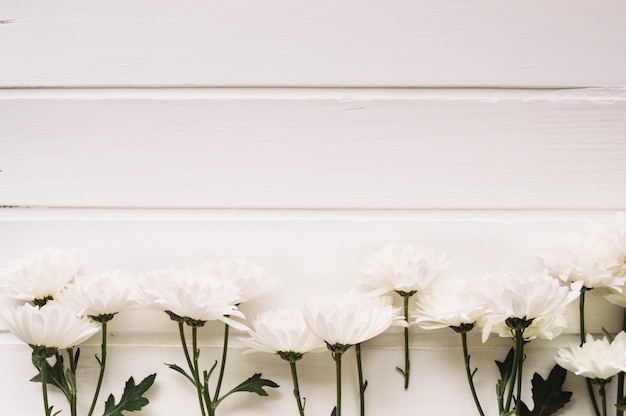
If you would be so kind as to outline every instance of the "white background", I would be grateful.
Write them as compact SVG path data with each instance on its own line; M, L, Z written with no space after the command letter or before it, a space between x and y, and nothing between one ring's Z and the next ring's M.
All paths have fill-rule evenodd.
M619 1L457 1L453 0L215 1L0 1L0 263L47 248L81 248L85 273L120 268L141 272L157 268L194 266L212 258L246 256L279 277L282 283L269 295L242 307L249 318L270 307L298 307L307 297L356 288L365 257L390 242L422 244L447 253L451 266L447 277L477 279L486 273L525 272L539 268L538 254L550 250L562 234L587 230L588 223L609 221L626 208L626 3ZM466 382L458 336L451 331L425 332L412 327L412 381L408 392L393 367L402 363L402 334L395 329L364 345L368 415L475 414ZM119 395L126 377L159 372L144 415L199 414L192 387L162 363L184 363L173 323L163 314L145 311L116 317L110 329L110 368L103 391ZM241 348L233 337L225 389L257 371L283 385L265 398L244 394L228 399L218 413L225 416L296 414L288 365L270 354L241 355ZM39 386L30 382L30 349L4 331L0 335L0 401L5 415L42 414ZM334 364L328 352L307 355L298 365L308 415L329 415L334 403ZM503 360L511 341L493 337L484 345L476 333L469 339L479 392L488 415L496 415L494 359ZM557 346L577 343L576 310L572 307L568 332L553 342L536 341L527 346L526 380L537 370L546 377ZM589 329L598 334L602 326L615 332L621 325L621 310L606 304L596 290L589 301ZM80 405L87 406L95 381L97 342L96 338L83 347ZM350 352L345 359L344 415L358 414L354 357ZM562 415L590 415L582 380L570 374L565 385L575 396ZM220 325L204 330L202 356L207 367L219 357ZM53 405L61 407L62 397L53 395Z

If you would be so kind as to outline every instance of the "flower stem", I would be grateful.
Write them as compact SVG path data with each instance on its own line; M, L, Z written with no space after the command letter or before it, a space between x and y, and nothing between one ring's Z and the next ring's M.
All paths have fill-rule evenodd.
M602 416L607 416L607 404L606 397L605 384L601 383L599 387L599 396L601 397L602 401Z
M68 398L70 406L70 412L71 416L77 416L77 388L75 382L69 386L69 398ZM68 359L70 364L70 369L71 373L75 376L77 368L73 348L68 348L66 351L68 355ZM58 355L56 359L59 359ZM74 380L77 378L74 376Z
M45 416L51 416L51 410L48 403L47 382L47 365L45 357L40 357L40 371L42 388L43 400L45 411Z
M625 372L619 372L617 376L617 396L616 398L619 405L624 396L624 388ZM623 313L623 319L622 330L626 331L626 308L624 308ZM617 406L616 416L623 416L624 412Z
M181 341L182 348L197 391L199 403L201 411L202 416L206 416L206 415L202 393L202 385L199 379L199 373L197 367L193 364L197 362L197 353L196 342L193 343L193 350L194 360L192 361L188 348L186 341L184 330L184 321L178 322L179 328L179 333ZM197 329L194 326L193 329Z
M213 400L216 404L219 399L219 395L224 375L226 363L228 347L229 335L229 330L230 326L227 324L225 324L224 335L223 348L221 365L220 366L220 370Z
M197 393L202 415L205 415L205 410L204 408L205 404L203 398L203 384L200 379L198 362L199 356L199 351L197 343L197 327L192 325L192 337L193 359L193 376L196 383ZM211 404L206 403L207 408Z
M476 392L475 387L473 380L473 374L470 367L470 356L468 352L467 337L467 332L461 332L464 360L466 372L467 377L470 388L478 413L482 416L484 416L484 413L480 404L479 399Z
M107 322L103 321L101 323L102 338L101 347L101 356L99 360L100 370L98 379L91 406L87 415L90 416L93 414L97 401L101 388L105 371L107 352ZM73 362L72 358L70 358L70 362Z
M506 404L504 409L507 413L510 409L515 385L518 380L518 370L521 374L521 355L523 348L523 329L514 329L515 348L514 349L513 363L512 372L509 381L509 392L507 398ZM521 387L518 386L518 394L521 394Z
M300 395L299 386L296 367L296 361L289 361L290 365L293 383L294 388L293 392L296 400L300 416L304 416L304 406L301 399Z
M359 387L360 409L360 416L365 416L365 390L367 386L367 381L363 381L363 375L361 353L361 344L357 343L355 346L355 350L356 354L358 375Z
M580 335L581 347L585 342L585 338L586 334L585 327L585 295L587 291L592 290L583 286L580 291L579 304L579 313L580 331ZM600 412L592 385L591 380L587 378L586 381L587 389L589 398L591 402L594 412L595 416L600 416Z
M523 336L524 335L520 336L521 340L519 347L520 347L519 360L518 370L517 389L517 394L516 399L519 403L522 397L522 388L523 380L522 373L523 375L524 352L524 343ZM518 411L517 402L516 404L516 411Z
M405 380L404 385L405 390L407 390L409 386L410 370L409 347L409 301L410 297L418 291L411 291L407 292L403 291L396 291L403 299L403 305L404 319L407 325L404 329L404 344L405 362L404 371L398 367L395 368L403 375Z
M339 351L337 352L333 352L333 358L336 363L336 409L335 416L341 416L342 389L341 388L342 381L341 380L341 360L343 352Z

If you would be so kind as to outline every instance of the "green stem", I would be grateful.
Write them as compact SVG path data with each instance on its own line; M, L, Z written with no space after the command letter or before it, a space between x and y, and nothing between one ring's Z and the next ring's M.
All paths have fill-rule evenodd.
M51 409L49 408L47 388L47 365L45 357L40 357L40 369L42 389L43 399L45 411L45 416L51 416Z
M74 382L69 385L69 400L70 410L71 416L77 416L77 397L76 376L75 378L77 368L75 359L74 354L73 348L68 348L66 351L68 355L68 359L70 364L70 370L74 377ZM59 358L57 355L57 359Z
M179 335L181 340L181 344L189 369L193 378L196 389L198 394L198 398L202 416L206 416L202 394L202 385L199 379L199 375L197 367L193 364L197 361L197 349L194 341L194 349L194 360L192 361L188 348L184 331L184 321L178 322L179 330ZM191 327L194 329L196 327Z
M616 398L618 403L620 403L624 396L624 389L625 373L620 371L617 376L617 396ZM623 315L622 330L626 332L626 308L623 309ZM618 408L616 408L616 416L623 416L624 412Z
M468 352L467 337L467 332L461 332L463 350L466 373L470 388L478 413L482 416L484 416L484 413L480 404L479 399L476 392L475 387L473 380L473 374L470 367L470 356Z
M367 382L363 380L363 374L361 354L361 344L357 343L355 346L355 350L356 354L358 375L359 387L360 409L360 416L365 416L365 390L367 386Z
M520 347L520 356L518 372L517 377L518 375L517 382L517 394L516 399L519 403L522 397L522 388L523 380L522 373L523 375L524 352L524 348L523 331L520 337L521 338ZM518 407L516 402L516 414L520 414L519 413Z
M509 381L509 392L507 398L506 404L504 409L506 413L510 410L513 394L513 393L517 379L518 370L520 370L520 364L521 352L523 348L523 329L514 329L515 346L514 351L512 372Z
M579 306L579 311L580 333L580 345L582 346L585 342L586 331L585 328L585 295L587 291L592 290L585 287L580 289ZM591 381L590 379L586 379L586 382L588 394L590 400L595 414L596 416L600 416L600 412Z
M216 404L219 400L219 395L224 375L226 363L228 347L229 335L229 325L225 324L223 345L222 358L217 384L213 400Z
M607 416L607 404L606 397L605 384L601 382L599 389L599 396L601 397L602 401L602 416Z
M102 384L105 371L107 352L107 322L103 321L101 324L102 337L101 350L101 357L99 361L100 365L100 370L95 392L93 397L91 406L88 413L88 416L92 415L96 405L98 399ZM70 363L74 360L70 358Z
M395 368L403 375L405 380L404 385L405 390L409 388L410 370L409 347L409 301L410 297L416 293L416 291L411 291L407 292L401 291L396 291L403 299L403 305L404 319L407 325L404 329L404 345L405 365L403 370L398 367Z
M341 388L342 381L341 380L341 364L342 352L333 352L333 358L336 363L336 409L335 416L341 416L342 389Z
M585 294L587 290L584 286L580 291L579 302L579 314L580 336L580 346L582 346L585 342L586 331L585 328Z
M203 416L205 415L205 411L204 407L205 405L203 397L203 384L200 379L198 362L199 356L199 351L197 343L197 327L192 325L192 337L193 359L193 369L192 371L196 386L199 404L201 408L201 412ZM209 407L211 403L206 403L206 406Z
M289 361L290 365L293 383L294 388L293 392L296 400L300 416L304 416L304 407L301 399L297 374L296 367L296 361Z

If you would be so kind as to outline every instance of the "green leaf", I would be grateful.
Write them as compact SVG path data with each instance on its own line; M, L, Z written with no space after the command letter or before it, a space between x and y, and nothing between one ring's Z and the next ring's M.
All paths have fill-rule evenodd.
M506 358L503 362L495 361L497 366L498 366L501 377L503 384L506 384L510 377L512 373L514 353L514 348L511 348L508 353Z
M604 328L606 327L602 327L602 331L604 335L611 344L615 338Z
M268 393L264 389L264 387L276 388L280 386L274 382L270 380L261 378L261 373L257 373L252 376L237 386L227 393L216 402L215 407L224 399L228 396L234 393L239 392L250 392L255 393L261 396L268 396Z
M103 416L124 416L122 412L127 411L131 412L140 410L149 403L149 400L141 396L152 386L157 374L152 374L136 385L133 377L130 377L126 384L121 398L119 403L115 404L115 400L112 394L107 399Z
M69 401L71 397L71 389L66 378L63 366L63 357L57 353L56 358L56 362L54 366L50 366L48 361L34 354L32 356L32 363L38 371L37 375L30 379L30 381L40 383L41 381L40 364L41 360L45 360L47 378L46 376L47 384L55 387L62 391L67 400Z
M179 366L175 364L169 364L165 363L169 368L183 375L184 376L195 386L196 384L195 380L183 369Z
M521 401L518 401L516 405L516 410L518 415L521 416L532 416L532 412L530 411L525 403Z
M567 371L557 364L552 369L546 381L537 373L534 374L532 380L532 394L534 405L532 412L526 413L520 413L521 415L536 416L547 416L555 413L569 402L573 392L563 391L561 389L566 377Z
M337 409L338 408L334 407L332 413L331 411L331 416L336 416L336 413Z

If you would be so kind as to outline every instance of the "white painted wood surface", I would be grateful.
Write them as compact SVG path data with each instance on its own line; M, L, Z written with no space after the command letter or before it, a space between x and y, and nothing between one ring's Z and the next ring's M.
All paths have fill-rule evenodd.
M589 222L609 220L626 207L626 2L615 0L593 3L586 1L469 2L458 0L323 1L155 1L0 0L0 207L0 224L0 267L9 260L47 247L81 247L85 271L124 268L139 272L167 266L190 266L215 257L246 256L279 276L282 284L269 295L242 307L250 318L270 307L300 305L307 296L355 287L365 256L388 242L424 244L447 252L452 263L449 275L475 279L486 273L526 271L538 267L537 254L549 249L561 234L584 230ZM393 330L364 345L369 415L474 415L464 374L459 339L450 331L427 332L412 328L413 380L407 393L393 367L402 361L400 332ZM163 362L183 362L175 329L160 313L145 311L116 319L111 327L110 372L103 391L119 393L126 375L159 374L144 415L198 414L193 393L181 376L164 367ZM276 357L262 354L241 356L241 346L233 340L227 385L260 371L283 386L265 398L243 396L225 403L221 416L295 414L288 367ZM40 390L30 379L29 349L0 327L0 401L3 415L41 415ZM334 366L328 352L306 356L299 367L308 416L329 415L334 399ZM478 388L490 416L497 414L494 398L495 359L503 359L510 341L492 338L485 345L475 336L469 338L473 364L479 367ZM577 344L575 310L571 311L568 331L554 342L533 341L525 369L528 380L534 370L546 375L557 345ZM622 311L604 302L601 291L593 291L589 303L590 330L619 329ZM563 416L590 415L582 381L569 374L566 387L575 393ZM357 395L353 356L349 353L345 371L345 415L357 415ZM97 339L85 345L80 383L86 393L93 389ZM201 341L207 367L219 355L220 326L208 326Z
M590 2L585 0L517 1L412 0L364 1L357 0L277 1L260 3L252 0L188 0L175 2L136 0L96 1L56 0L43 3L31 0L2 0L0 4L0 57L0 86L269 86L523 86L530 87L595 86L624 86L626 79L626 47L623 40L626 35L626 4L620 0Z
M55 91L40 93L7 91L0 99L0 123L3 127L0 182L1 205L115 207L305 208L521 209L621 208L626 206L626 192L616 192L614 180L626 179L626 94L622 91L447 91L316 91L218 92L211 90L150 92L127 90L104 93L92 90L79 94Z

